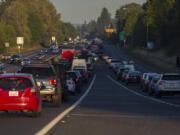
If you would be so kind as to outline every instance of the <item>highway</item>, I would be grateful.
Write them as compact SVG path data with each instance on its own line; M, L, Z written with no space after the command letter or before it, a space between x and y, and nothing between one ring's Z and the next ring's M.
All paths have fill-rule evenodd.
M69 97L71 102L65 103L59 108L55 108L51 107L47 104L43 104L42 116L38 118L31 118L26 116L19 113L0 114L0 126L1 134L12 135L10 134L25 135L23 134L30 135L35 134L39 135L43 133L53 135L107 135L111 134L116 135L162 135L160 134L167 135L173 134L174 135L179 135L180 130L179 126L180 122L180 96L170 97L162 97L162 99L157 99L150 97L146 94L141 91L139 85L133 85L127 86L120 82L116 81L114 73L109 69L105 62L101 61L95 65L95 75L83 89L83 92L79 95ZM128 56L120 50L114 47L106 46L104 51L107 55L124 60L125 59L133 59L129 56ZM137 69L143 72L156 72L162 72L152 66L145 65L141 62L133 58L135 60ZM64 117L60 118L65 110L67 112ZM56 123L54 125L52 120L56 120L57 119ZM33 55L32 53L29 55Z

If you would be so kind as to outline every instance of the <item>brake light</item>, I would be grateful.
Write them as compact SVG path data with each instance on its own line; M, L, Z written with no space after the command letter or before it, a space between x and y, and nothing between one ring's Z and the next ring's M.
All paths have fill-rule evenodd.
M76 80L77 83L79 80L79 78L74 79Z
M50 86L51 85L56 85L56 79L49 79Z
M160 80L159 85L162 85L164 83L161 81Z
M73 82L71 81L69 82L67 83L69 84L73 84Z

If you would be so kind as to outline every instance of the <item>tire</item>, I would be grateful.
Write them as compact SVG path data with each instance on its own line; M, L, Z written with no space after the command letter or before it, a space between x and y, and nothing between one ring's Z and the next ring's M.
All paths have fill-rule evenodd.
M126 81L126 85L130 84L128 83L130 82Z
M62 103L61 97L60 94L58 95L53 95L52 97L52 101L53 107L60 107Z

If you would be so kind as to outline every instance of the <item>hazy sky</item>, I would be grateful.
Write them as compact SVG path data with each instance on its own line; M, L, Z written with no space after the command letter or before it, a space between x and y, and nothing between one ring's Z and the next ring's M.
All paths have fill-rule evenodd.
M56 7L58 12L61 13L62 17L62 20L66 22L77 23L83 23L86 19L88 23L91 19L97 19L97 18L100 14L103 7L107 7L109 11L112 15L114 15L116 10L117 9L121 6L127 3L128 3L134 2L142 4L147 0L49 0L52 1L55 6Z

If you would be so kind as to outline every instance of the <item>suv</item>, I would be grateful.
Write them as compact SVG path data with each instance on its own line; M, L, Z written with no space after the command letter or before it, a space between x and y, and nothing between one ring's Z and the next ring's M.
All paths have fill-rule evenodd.
M50 102L52 103L54 107L59 107L61 104L62 95L62 91L60 81L60 79L56 76L54 67L52 65L48 64L29 64L31 65L26 65L21 68L18 72L21 73L29 73L33 75L34 76L38 86L40 89L40 93L42 96L42 100L45 101Z
M160 98L163 94L166 95L171 95L180 94L180 74L176 73L168 73L161 75L159 80L158 81L155 86L154 93L156 98Z

